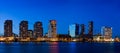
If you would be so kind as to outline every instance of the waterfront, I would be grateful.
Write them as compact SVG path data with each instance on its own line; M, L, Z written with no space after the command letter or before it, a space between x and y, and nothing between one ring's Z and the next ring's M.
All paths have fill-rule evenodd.
M0 53L119 53L120 52L119 48L120 50L120 43L92 43L88 42L90 43L86 42L85 43L79 42L14 42L10 43L0 42Z

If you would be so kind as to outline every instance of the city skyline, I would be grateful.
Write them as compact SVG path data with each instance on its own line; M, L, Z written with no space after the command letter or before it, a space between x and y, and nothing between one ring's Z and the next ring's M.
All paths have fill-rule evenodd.
M29 25L28 24L30 23L27 20L22 20L22 21L20 21L20 23L18 23L19 24L19 27L17 27L19 30L18 34L13 31L14 29L13 28L14 26L13 26L14 21L13 20L5 20L5 22L4 22L4 34L1 35L5 35L6 34L6 31L10 32L9 31L12 32L13 34L16 34L20 36L22 36L20 35L20 32L22 35L23 33L22 34L20 30L21 30L21 23L24 23L23 26L28 28L26 28L27 30L26 30L26 33L27 31L33 31L33 35L35 32L34 31L36 31L37 29L38 33L40 33L40 36L43 36L46 35L46 33L49 33L49 25L50 25L49 22L51 22L51 20L49 20L49 22L48 22L48 26L47 25L48 29L47 32L44 32L44 29L46 29L43 27L44 24L41 21L37 21L32 25L33 26L33 29L29 29ZM96 33L94 33L94 26L93 26L94 25L94 22L93 21L89 21L87 26L86 26L87 25L82 23L82 24L79 24L79 23L70 24L70 25L68 25L68 30L67 30L68 32L67 33L64 33L64 34L68 34L70 29L69 29L69 26L71 25L72 26L72 25L77 25L79 27L76 30L79 30L77 31L78 32L78 35L81 35L82 32L83 34L91 34L91 35L101 34L102 35L102 31ZM59 33L59 32L57 32L57 29L59 29L59 28L57 28L57 26L56 26L56 32L57 34L63 34L63 33ZM101 26L100 30L102 27L106 27L106 26ZM53 21L58 22L56 20L53 20ZM110 27L110 26L107 26L107 27ZM42 31L39 31L39 30L42 30ZM24 25L26 23L26 25ZM57 25L57 23L55 25ZM91 27L93 27L92 29ZM91 30L93 31L91 32ZM9 36L9 34L7 36ZM8 24L5 24L8 23ZM36 28L36 27L38 27ZM10 29L10 28L12 28ZM83 28L85 28L83 29ZM84 30L82 31L82 30ZM44 33L42 34L42 33ZM39 34L37 36L39 35ZM25 22L25 23L24 22ZM54 23L54 22L53 22ZM84 25L85 25L85 26ZM7 26L7 27L6 26ZM9 28L10 27L10 28ZM42 27L42 28L41 27ZM7 28L8 28L8 29ZM91 29L90 28L91 28ZM39 29L39 30L38 29ZM74 29L73 29L74 30ZM92 34L91 34L92 33ZM113 36L113 35L112 36Z
M68 26L71 24L77 23L80 24L85 24L85 27L88 27L88 22L90 21L94 21L94 33L100 33L101 31L101 27L104 26L109 26L113 28L113 36L118 35L120 34L120 30L118 30L120 26L119 15L119 3L120 1L116 0L110 0L108 3L108 0L96 0L98 1L90 0L84 0L86 1L78 0L61 0L63 1L57 0L26 0L8 0L1 0L0 3L0 24L1 22L0 30L1 28L0 34L4 34L4 21L8 19L9 20L13 20L13 32L19 34L19 25L20 21L24 20L28 20L29 24L29 29L33 29L33 26L34 22L39 21L43 22L43 27L45 32L43 33L46 33L48 29L48 24L49 20L53 19L57 20L57 32L59 33L66 34L68 31ZM87 30L88 29L84 30L87 31Z
M88 27L85 28L84 24L75 24L69 25L68 29L68 33L66 34L61 34L57 33L57 21L55 20L49 20L48 30L47 34L46 32L44 36L43 31L44 33L43 29L44 29L42 25L43 25L42 22L39 21L35 22L33 26L34 26L34 29L31 30L27 28L29 28L28 22L29 23L28 21L24 20L22 20L19 24L19 34L15 34L13 31L13 21L11 20L5 20L4 27L4 35L0 36L0 41L76 41L74 42L79 41L83 42L86 41L90 42L93 41L112 41L116 40L114 41L119 42L119 39L116 38L118 37L112 38L112 27L107 26L103 26L101 29L101 35L100 33L96 34L94 34L94 23L93 21L89 21L88 23ZM88 28L88 33L85 33L85 29Z
M49 20L48 29L48 30L45 34L43 30L44 30L43 25L44 24L40 21L36 21L33 25L33 29L27 29L29 28L29 24L28 26L29 22L26 20L22 20L19 24L19 28L18 26L19 30L19 34L16 35L19 35L21 37L27 36L25 37L29 37L31 36L28 36L32 34L27 35L29 34L27 33L33 33L33 36L36 37L41 37L47 34L48 34L48 37L52 37L52 35L56 35L61 33L57 32L57 28L58 30L57 25L57 21L55 20ZM67 34L72 35L74 35L70 37L77 37L78 35L82 35L89 34L91 36L92 35L96 35L94 32L94 22L93 21L89 21L88 24L88 26L84 26L84 24L78 24L76 23L69 25ZM13 32L13 26L14 28L13 24L13 20L5 20L4 25L4 36L8 37L13 35L11 34L17 34ZM101 32L97 33L98 34L104 35L103 34L103 29L102 31L103 27L107 27L111 28L108 26L102 26L101 28ZM87 33L84 31L87 30Z

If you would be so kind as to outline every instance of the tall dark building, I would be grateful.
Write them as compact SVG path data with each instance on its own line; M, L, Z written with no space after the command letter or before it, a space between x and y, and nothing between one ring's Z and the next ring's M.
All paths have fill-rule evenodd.
M79 24L76 24L76 30L75 28L76 31L75 32L78 37L79 33Z
M89 24L89 30L88 35L93 35L93 21L90 21Z
M4 24L4 35L5 37L9 37L13 35L12 32L12 20L6 20Z
M20 31L20 37L24 38L29 37L28 34L28 21L21 21L19 28L20 27L19 29Z
M42 22L36 22L34 25L34 37L42 37L43 35L43 31Z
M56 20L50 20L49 28L48 33L48 37L55 38L57 37L56 24Z
M83 24L80 25L81 30L80 31L80 35L84 35L85 33L85 25Z

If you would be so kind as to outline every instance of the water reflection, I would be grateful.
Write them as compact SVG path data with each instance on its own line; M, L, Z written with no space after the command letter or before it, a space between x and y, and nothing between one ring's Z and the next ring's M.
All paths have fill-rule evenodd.
M58 48L58 42L49 42L50 46L49 47L50 51L49 49L50 53L59 53Z
M120 43L85 43L71 42L41 42L37 43L33 42L10 42L4 43L6 42L0 42L0 53L119 53L120 52L119 48L120 50Z
M0 53L14 53L20 51L15 49L18 49L19 45L18 47L17 43L9 42L1 42L0 45L1 43L0 48Z
M76 46L77 48L76 42L70 42L69 45L70 48L69 49L70 52L68 53L76 53Z

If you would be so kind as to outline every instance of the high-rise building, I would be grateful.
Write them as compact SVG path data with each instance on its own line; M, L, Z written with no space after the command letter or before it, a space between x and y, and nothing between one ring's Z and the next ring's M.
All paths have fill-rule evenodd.
M79 34L79 24L73 24L69 26L69 35L72 37L77 37Z
M105 39L111 39L112 37L112 27L109 27L105 26L101 28L101 32Z
M9 37L13 35L12 32L13 34L12 29L12 20L6 20L4 24L4 35L5 37Z
M56 24L56 20L50 20L48 32L48 37L55 38L57 37Z
M93 35L93 21L90 21L89 24L89 30L88 35Z
M19 29L20 31L20 37L24 38L29 37L28 34L28 21L21 21L19 28L20 27Z
M28 30L28 36L31 38L33 38L33 30Z
M80 25L81 30L80 31L80 35L84 35L85 33L85 25L83 24Z
M34 37L42 37L43 35L43 31L42 22L36 22L34 25Z

